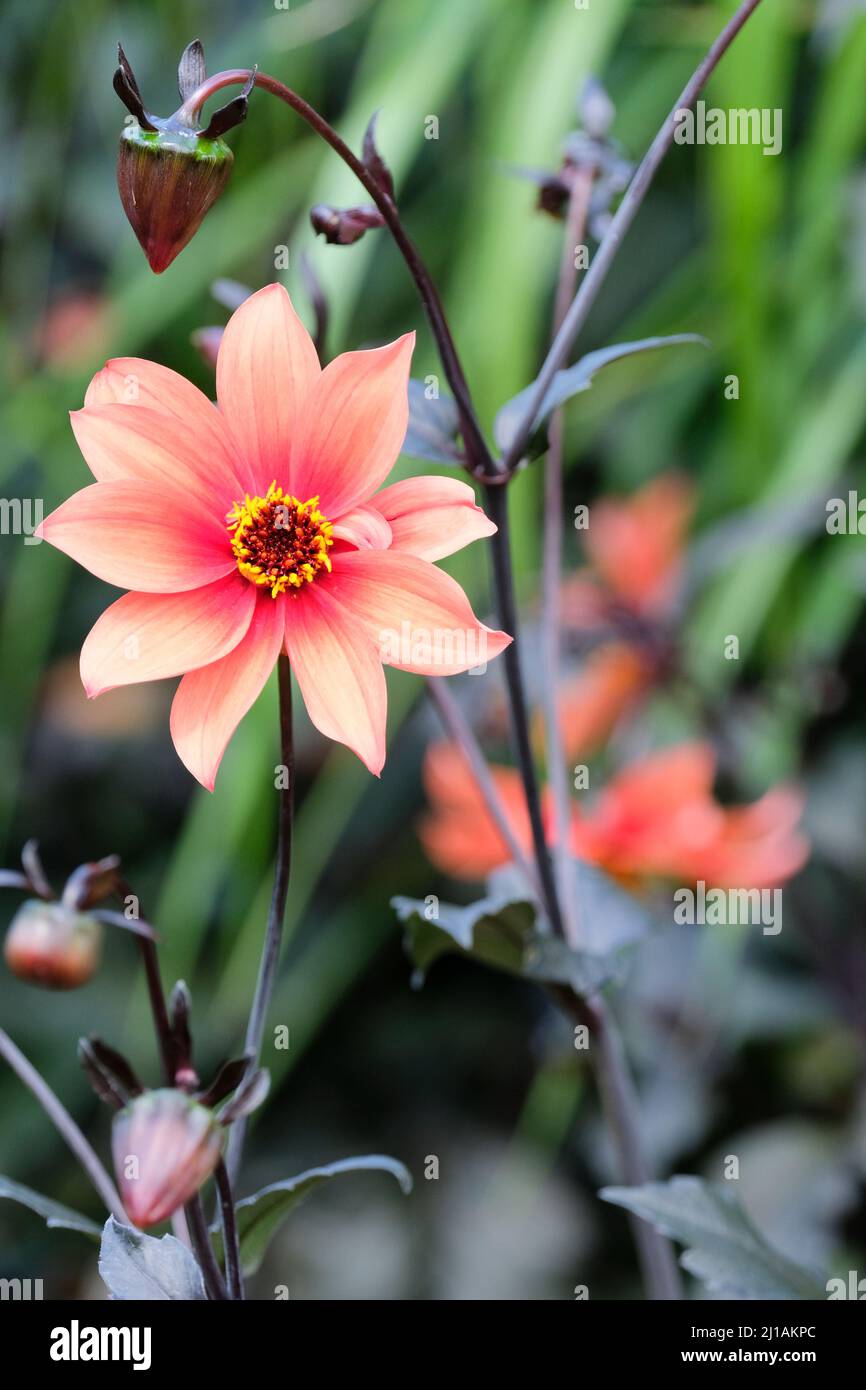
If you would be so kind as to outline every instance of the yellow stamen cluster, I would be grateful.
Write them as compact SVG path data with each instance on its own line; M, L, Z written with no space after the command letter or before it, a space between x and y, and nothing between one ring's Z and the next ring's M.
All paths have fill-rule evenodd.
M318 508L319 497L314 497L305 502L283 491L274 480L265 496L246 497L242 503L235 503L226 518L239 571L248 580L258 585L270 587L272 597L300 588L314 579L320 570L332 571L328 551L333 543L333 526Z

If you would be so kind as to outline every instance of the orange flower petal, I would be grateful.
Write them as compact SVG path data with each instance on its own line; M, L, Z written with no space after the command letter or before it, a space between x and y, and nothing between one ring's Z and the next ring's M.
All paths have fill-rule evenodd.
M347 541L358 549L372 549L381 550L389 548L392 537L391 528L387 520L372 506L360 506L344 514L333 524L333 534L335 538Z
M202 397L209 414L192 412L186 420L143 404L135 408L117 403L89 407L71 414L71 423L78 445L97 481L133 480L172 484L189 490L189 501L210 516L223 514L248 490L242 467L238 464L225 425L215 408Z
M384 664L426 675L451 675L480 666L501 652L512 640L506 633L489 629L476 618L461 586L452 578L428 562L402 552L355 551L334 558L334 572L327 581L328 592L334 594L363 623Z
M175 593L199 588L231 572L236 566L224 525L215 517L208 516L180 488L144 481L118 480L94 484L74 494L43 521L34 534L48 541L106 583L147 593Z
M195 778L208 790L213 790L218 769L227 745L238 724L260 694L276 662L283 641L285 599L259 598L247 633L235 648L216 662L184 675L173 700L170 723L171 733L178 756Z
M380 349L342 354L325 367L306 402L304 425L292 455L291 491L302 500L318 495L321 509L332 520L368 501L389 473L401 450L408 423L408 376L415 335L411 333Z
M313 342L297 315L283 286L273 283L247 298L233 314L222 337L217 361L217 393L220 411L224 414L255 484L253 490L263 496L271 482L288 487L292 451L310 407L309 399L320 375L320 366ZM315 488L300 499L306 500L314 494Z
M334 597L329 584L313 583L302 593L286 601L286 649L311 720L321 733L351 748L374 775L378 776L385 761L387 696L384 674L375 646L354 616Z
M434 476L423 476L405 480L385 488L372 499L371 505L379 510L390 523L392 534L392 547L431 562L455 553L473 541L494 534L497 528L476 503L473 488L458 479Z
M594 568L613 592L639 611L655 611L664 607L670 597L678 576L685 533L693 507L692 490L683 479L674 474L668 474L654 480L629 499L605 498L593 504L585 541L587 553Z
M424 759L423 776L432 811L422 819L419 829L421 841L432 863L454 877L479 881L511 858L511 853L488 812L461 749L454 743L442 742L430 746ZM527 850L531 849L532 839L525 797L519 773L515 769L493 766L490 770L504 812L518 842Z
M234 574L194 591L172 594L127 593L108 608L93 627L82 648L80 662L82 681L88 696L93 697L115 687L178 675L216 661L233 649L247 632L256 601L255 588Z

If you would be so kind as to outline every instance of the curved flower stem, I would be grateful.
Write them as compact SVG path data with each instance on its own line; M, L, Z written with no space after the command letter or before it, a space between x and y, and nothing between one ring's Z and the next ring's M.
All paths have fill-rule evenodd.
M2 1028L0 1028L0 1054L39 1103L79 1162L110 1213L121 1223L130 1224L119 1195L104 1166L78 1126L46 1081Z
M294 757L292 723L291 673L288 658L283 651L278 660L281 754L281 762L287 771L287 785L279 789L278 840L274 885L256 988L246 1031L245 1050L254 1059L252 1065L257 1063L260 1056L267 1013L276 977L291 870L294 786ZM239 1172L246 1127L246 1117L241 1117L231 1127L226 1160L229 1183L234 1187Z
M717 65L761 0L745 0L713 43L670 111L638 168L582 283L565 317L536 379L534 391L504 462L504 471L510 475L518 465L531 434L538 411L556 373L565 363L571 347L587 318L627 232L631 225L674 138L678 112L691 107Z
M295 92L277 79L265 73L256 72L255 86L272 94L289 106L333 149L356 176L379 210L414 280L438 347L446 377L454 395L460 415L461 431L472 469L481 475L497 471L498 465L491 455L478 422L463 368L437 289L420 254L404 229L395 203L362 162L320 113ZM251 74L249 69L232 69L219 73L208 79L186 102L183 110L193 118L206 101L219 90L230 85L246 84Z
M564 411L561 406L552 416L549 431L549 445L545 466L544 529L542 576L541 657L543 673L541 701L545 726L546 760L554 810L554 857L558 887L563 905L566 931L572 946L579 942L579 919L573 877L569 870L569 835L571 800L559 714L558 699L560 668L560 593L563 547L563 481ZM595 173L593 165L581 165L576 170L568 206L559 275L554 303L553 334L558 332L573 294L577 276L575 250L584 238Z
M219 1200L222 1222L224 1255L229 1297L234 1300L241 1301L245 1298L238 1234L232 1193L227 1171L224 1161L220 1160L215 1171L215 1179Z

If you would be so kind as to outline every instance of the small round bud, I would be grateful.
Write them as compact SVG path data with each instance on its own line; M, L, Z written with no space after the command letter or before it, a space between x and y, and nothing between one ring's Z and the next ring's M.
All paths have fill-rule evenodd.
M51 989L72 989L83 985L92 977L98 966L101 952L102 928L99 922L88 916L73 912L61 904L32 899L22 905L11 922L5 939L4 956L9 969L21 979Z
M191 1199L214 1170L221 1154L222 1130L213 1112L180 1090L166 1088L142 1093L115 1115L112 1128L112 1153L119 1190L126 1210L137 1227L144 1228L158 1224Z

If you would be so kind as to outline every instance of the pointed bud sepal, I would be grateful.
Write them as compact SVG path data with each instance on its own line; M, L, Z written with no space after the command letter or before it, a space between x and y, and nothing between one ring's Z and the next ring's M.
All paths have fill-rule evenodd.
M9 926L4 945L4 957L9 968L18 978L42 987L59 990L74 989L89 982L98 967L101 953L102 927L93 917L74 911L60 903L47 902L40 899L29 899L20 907Z
M220 1158L223 1130L214 1113L181 1090L165 1088L142 1093L115 1115L112 1127L112 1152L117 1183L124 1206L134 1224L140 1228L152 1227L165 1220L190 1200L212 1174Z

